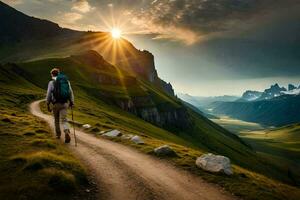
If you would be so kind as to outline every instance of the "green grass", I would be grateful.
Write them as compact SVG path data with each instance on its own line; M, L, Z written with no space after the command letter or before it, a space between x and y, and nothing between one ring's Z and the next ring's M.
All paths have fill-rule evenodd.
M94 67L81 64L70 58L65 59L50 59L18 64L19 68L23 75L18 78L26 86L24 91L26 98L30 92L35 91L45 92L42 88L46 88L50 69L53 66L61 66L71 80L76 80L73 84L73 88L76 95L74 115L76 120L83 124L87 123L92 125L91 129L86 131L97 135L98 130L120 129L122 133L139 135L146 141L146 145L135 145L125 140L115 139L116 142L120 142L134 147L145 153L152 154L154 148L164 144L168 144L175 149L179 156L168 160L176 165L192 172L206 180L220 185L230 192L245 199L300 199L299 188L289 185L294 182L279 168L270 161L265 159L262 155L251 150L240 138L202 116L188 109L189 115L193 123L193 127L185 130L172 129L168 131L146 122L134 115L124 111L117 107L111 102L121 99L134 97L138 95L149 97L153 100L153 105L142 104L146 107L155 105L164 109L168 107L175 109L183 106L179 100L166 94L159 89L144 81L139 80L135 86L121 85L99 85L96 80L92 78L91 73ZM65 171L64 168L68 168L70 162L64 161L63 157L46 154L40 149L37 154L28 151L28 155L19 154L19 168L23 170L37 166L38 171L56 175L53 181L48 180L48 186L59 179L57 174L63 174L63 183L69 183L77 179L78 174L71 170ZM207 173L195 167L195 159L207 151L228 156L233 163L235 175L231 176ZM23 134L29 137L34 137L27 143L32 148L48 148L51 154L59 149L51 147L52 142L41 136L42 129L37 126L35 130L26 130ZM13 95L11 87L6 94L12 96L7 100L20 101L19 96ZM59 165L49 162L47 158L60 163ZM57 171L56 173L49 173L54 167ZM13 162L16 157L10 157L9 161ZM5 69L12 72L11 65ZM32 99L25 99L27 103L36 97L34 95ZM45 105L41 105L45 112ZM40 161L36 165L35 160ZM26 127L32 123L28 122Z
M267 130L256 132L248 132L242 133L243 139L250 143L254 148L260 155L274 164L278 168L282 171L293 180L295 184L300 185L300 174L299 170L300 164L300 125L298 124L291 125L279 128Z
M84 188L88 186L87 175L85 169L77 159L71 155L65 147L59 142L55 140L47 124L31 115L28 110L28 103L43 96L43 91L23 79L19 78L17 74L8 74L1 73L0 78L0 140L0 199L53 199L53 194L55 194L55 199L73 199L74 196L80 196Z
M216 119L212 119L212 121L218 124L236 134L239 134L243 132L252 131L263 130L266 128L261 125L256 123L248 122L236 119L233 119L227 116L217 116L220 118Z
M223 153L230 153L244 161L246 158L248 161L248 165L253 164L257 165L261 173L256 172L246 167L241 167L239 163L234 162L233 166L234 176L228 176L220 174L209 173L199 169L195 165L196 158L209 151L207 147L202 147L196 143L172 133L152 125L132 115L120 110L114 106L110 106L102 102L98 99L88 98L84 98L79 95L77 98L75 112L74 111L75 120L83 124L87 123L93 126L86 131L100 138L99 131L92 131L96 127L100 130L118 129L124 134L135 134L141 136L145 142L145 145L137 145L128 140L124 140L120 138L116 138L111 140L136 148L143 153L149 154L154 156L153 149L162 145L167 144L175 150L179 157L171 158L164 158L176 166L189 171L209 182L217 184L223 187L228 191L244 199L298 199L300 195L300 190L297 188L273 179L267 176L262 174L268 170L278 173L272 169L272 165L263 164L259 159L254 159L250 151L248 155L244 155L242 149L240 154L233 151ZM223 137L206 140L211 145L217 146L224 145L219 140ZM42 110L47 113L45 103L42 103Z

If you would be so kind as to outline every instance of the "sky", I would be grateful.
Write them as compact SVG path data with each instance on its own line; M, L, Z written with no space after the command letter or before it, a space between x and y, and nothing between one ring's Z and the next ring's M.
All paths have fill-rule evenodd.
M137 48L148 50L154 54L156 66L160 77L174 86L176 92L185 93L197 96L240 95L246 90L257 90L261 91L275 83L285 86L290 83L300 86L300 0L1 0L17 9L29 15L54 21L61 26L78 30L109 31L115 26L122 31L123 36L132 42Z

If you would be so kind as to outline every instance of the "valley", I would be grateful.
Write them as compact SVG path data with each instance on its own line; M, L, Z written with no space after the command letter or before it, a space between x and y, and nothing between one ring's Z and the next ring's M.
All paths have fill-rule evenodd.
M262 131L266 129L268 127L265 127L257 123L242 121L244 120L235 119L228 116L220 115L215 118L211 119L214 122L220 125L226 129L238 135L245 132Z

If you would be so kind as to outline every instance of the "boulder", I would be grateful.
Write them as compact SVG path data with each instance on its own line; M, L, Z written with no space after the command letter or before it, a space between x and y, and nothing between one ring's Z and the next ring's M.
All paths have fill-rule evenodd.
M120 137L123 139L128 140L132 138L134 136L131 134L125 134Z
M232 175L233 173L231 168L230 159L227 157L219 155L215 155L210 153L206 154L205 154L200 157L198 157L196 161L196 165L206 171L213 172L219 172L224 173L228 175Z
M132 137L131 140L133 142L137 144L144 144L144 141L138 136L136 135Z
M103 136L112 137L118 137L122 135L122 133L118 130L114 129L116 130L112 130L107 132L103 134Z
M177 155L175 151L170 147L168 145L164 145L159 147L158 147L154 149L154 153L157 155L162 156L175 156Z
M85 129L87 129L91 128L91 125L90 124L85 124L81 126Z

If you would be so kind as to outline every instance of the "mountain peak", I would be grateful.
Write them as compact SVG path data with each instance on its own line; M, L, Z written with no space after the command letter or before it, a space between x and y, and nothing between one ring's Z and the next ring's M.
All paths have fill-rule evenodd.
M247 91L243 93L242 98L242 100L251 101L253 101L259 98L262 94L262 92L257 91L247 90Z
M296 89L297 87L292 84L289 84L288 87L288 91L290 91Z

